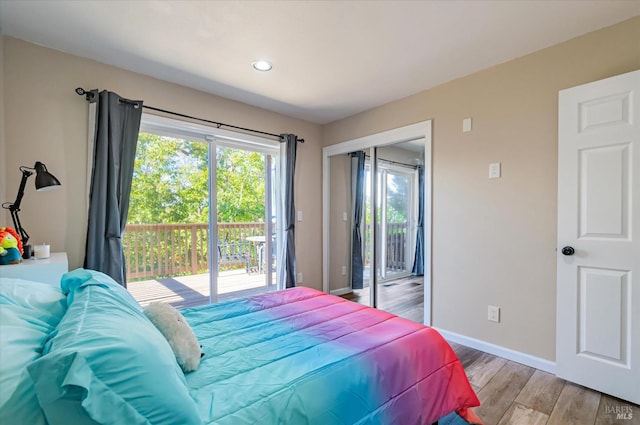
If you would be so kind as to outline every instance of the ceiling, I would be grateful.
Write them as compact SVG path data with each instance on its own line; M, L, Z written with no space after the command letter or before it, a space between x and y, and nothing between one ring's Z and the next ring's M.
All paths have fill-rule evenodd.
M246 103L312 122L323 124L346 117L532 52L640 14L640 0L622 1L557 0L445 1L103 1L60 1L0 0L0 33ZM251 62L259 57L273 62L273 70L263 74L252 69Z

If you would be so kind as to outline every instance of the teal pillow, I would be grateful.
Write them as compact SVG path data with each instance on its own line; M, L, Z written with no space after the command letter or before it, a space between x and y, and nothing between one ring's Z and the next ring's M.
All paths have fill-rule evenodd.
M189 394L184 376L166 339L144 315L142 309L126 290L103 273L79 269L62 276L61 289L67 295L68 307L67 312L45 346L44 355L28 367L39 401L50 425L100 424L104 425L139 424L158 425L201 424L195 403Z
M66 298L57 286L18 279L0 278L0 424L46 424L44 414L40 408L33 384L27 372L27 366L42 355L43 346L50 333L54 330L66 311Z
M89 286L99 287L110 292L110 296L124 305L134 310L142 312L142 308L129 292L122 286L116 282L109 276L103 273L92 270L84 269L77 269L63 275L60 285L61 290L67 297L67 304L70 305L74 302L76 295L76 291Z

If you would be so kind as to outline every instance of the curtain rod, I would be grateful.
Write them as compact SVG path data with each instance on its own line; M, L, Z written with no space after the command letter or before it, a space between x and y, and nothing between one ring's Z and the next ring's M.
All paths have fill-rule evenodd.
M386 159L382 158L377 158L378 161L389 163L396 165L404 166L410 168L416 168L419 166L400 162ZM366 158L370 158L370 155L366 154L365 155Z
M238 130L275 137L281 140L281 135L257 130L237 126L218 122L202 118L187 115L151 106L143 105L143 108L185 118L213 124L218 128L225 127L232 128ZM80 96L84 95L87 101L90 101L93 97L93 93L82 88L79 87L74 90ZM301 143L306 141L300 137L297 141ZM133 102L127 99L123 99L124 102Z

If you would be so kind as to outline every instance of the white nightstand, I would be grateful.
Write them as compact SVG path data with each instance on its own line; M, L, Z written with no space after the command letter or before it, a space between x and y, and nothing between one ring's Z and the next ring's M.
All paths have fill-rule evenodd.
M42 282L59 286L62 275L68 271L68 260L65 252L50 253L50 258L37 260L35 259L24 260L19 264L0 266L0 277L14 278Z

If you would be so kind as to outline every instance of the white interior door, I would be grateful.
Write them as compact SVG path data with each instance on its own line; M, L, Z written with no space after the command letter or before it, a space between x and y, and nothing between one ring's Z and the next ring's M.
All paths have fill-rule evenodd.
M558 251L557 282L557 375L568 380L635 403L640 403L640 70L562 91L559 96Z

